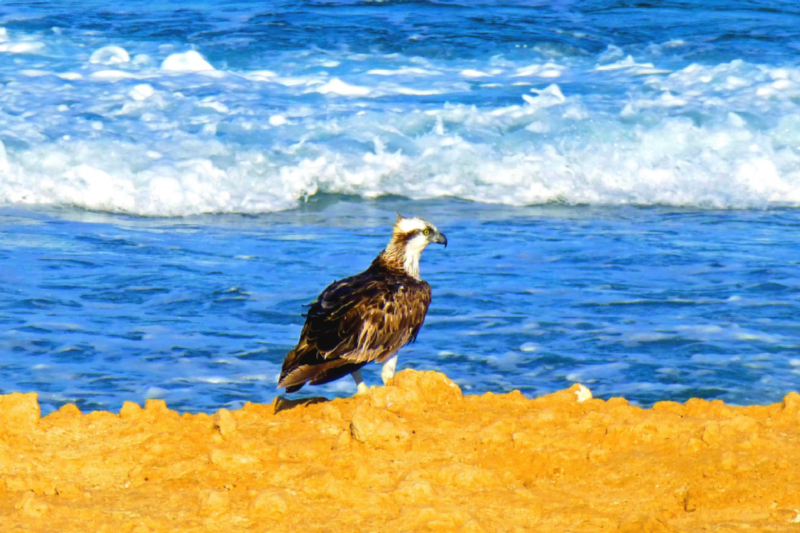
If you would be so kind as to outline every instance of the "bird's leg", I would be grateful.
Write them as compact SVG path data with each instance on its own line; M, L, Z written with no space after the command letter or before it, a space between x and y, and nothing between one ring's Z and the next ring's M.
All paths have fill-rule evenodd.
M382 367L381 374L382 379L385 386L394 376L398 356L394 355L384 362Z
M361 394L367 392L369 388L363 380L360 369L355 371L351 374L357 386L357 390L356 394Z

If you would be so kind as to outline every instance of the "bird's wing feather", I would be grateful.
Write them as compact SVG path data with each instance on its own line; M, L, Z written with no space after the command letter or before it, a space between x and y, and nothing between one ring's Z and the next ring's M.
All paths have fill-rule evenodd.
M310 307L300 341L296 350L298 359L311 352L325 360L341 358L357 364L388 358L404 345L414 340L422 325L431 299L430 287L426 282L406 279L401 281L361 276L354 276L334 283L326 289Z

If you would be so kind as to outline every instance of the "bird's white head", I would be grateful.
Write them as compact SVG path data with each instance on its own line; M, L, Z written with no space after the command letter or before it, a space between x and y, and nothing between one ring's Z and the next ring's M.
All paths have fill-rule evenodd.
M406 218L398 214L397 221L394 226L392 238L384 253L385 259L400 266L410 276L420 280L419 267L419 262L422 251L431 243L437 243L447 246L447 239L434 225L419 218Z

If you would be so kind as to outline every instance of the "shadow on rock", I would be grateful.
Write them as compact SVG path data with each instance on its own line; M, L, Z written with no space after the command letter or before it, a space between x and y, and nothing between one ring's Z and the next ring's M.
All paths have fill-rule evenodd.
M288 399L282 396L278 396L274 402L274 414L277 414L283 411L293 409L299 406L308 406L320 403L330 402L329 398L321 397L301 398L296 400Z

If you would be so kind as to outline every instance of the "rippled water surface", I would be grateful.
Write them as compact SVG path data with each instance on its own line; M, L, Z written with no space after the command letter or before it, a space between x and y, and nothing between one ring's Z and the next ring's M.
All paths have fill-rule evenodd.
M419 343L402 351L401 367L443 370L469 392L521 390L534 395L582 382L602 397L623 395L641 404L700 396L744 404L773 402L800 385L796 259L800 190L800 10L796 2L773 0L628 2L610 0L527 2L213 1L5 1L0 10L0 391L37 391L47 411L73 400L84 408L119 408L123 401L162 396L174 408L196 411L272 399L280 363L300 332L302 304L310 302L331 280L359 272L385 246L395 211L426 217L448 234L449 248L427 250L421 267L435 294ZM352 395L352 381L344 380L308 393Z
M437 223L452 244L425 251L421 272L433 287L434 300L418 342L401 352L400 367L442 370L469 392L520 390L532 396L582 382L603 398L620 395L645 405L661 399L718 398L741 404L777 401L800 380L797 319L800 308L796 253L800 220L795 210L760 212L704 212L658 208L604 208L552 206L521 208L493 207L459 201L410 202L406 200L359 201L323 197L291 212L253 217L234 216L163 220L73 212L34 212L6 209L0 212L0 268L4 281L0 295L1 350L0 389L38 391L48 410L70 400L85 408L119 408L123 401L163 396L175 409L202 410L272 399L282 358L293 347L302 326L302 304L310 302L328 282L364 269L385 243L395 210L410 210ZM305 391L349 396L356 389L350 379ZM370 382L379 384L378 365L365 374Z

